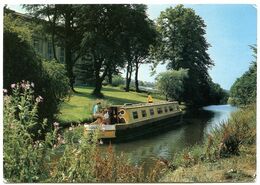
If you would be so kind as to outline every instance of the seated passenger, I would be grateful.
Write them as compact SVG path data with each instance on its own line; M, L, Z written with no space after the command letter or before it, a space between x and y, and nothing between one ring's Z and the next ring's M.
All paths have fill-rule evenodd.
M153 99L151 95L149 93L148 95L147 102L149 103L153 103Z
M103 118L104 116L104 122L103 120L104 124L110 124L110 122L109 111L106 109L105 109L104 114Z
M101 103L102 102L98 101L97 102L93 107L93 116L95 119L101 115Z
M97 102L93 107L93 119L96 120L92 123L95 124L102 124L104 119L103 115L101 111L102 107L101 108L101 103L102 102L98 101Z

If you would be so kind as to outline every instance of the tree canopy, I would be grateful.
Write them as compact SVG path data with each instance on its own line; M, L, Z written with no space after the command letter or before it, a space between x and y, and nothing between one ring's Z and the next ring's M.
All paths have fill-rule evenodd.
M232 86L230 90L230 94L229 103L240 106L246 105L256 102L257 81L257 62L256 64L257 58L257 48L254 44L254 46L250 46L253 51L254 60L252 62L250 66L248 71L247 71L239 78L238 78Z
M146 13L147 5L137 4L126 4L114 5L104 4L88 5L84 4L78 5L25 5L26 9L33 15L38 18L47 19L49 22L48 26L49 32L52 36L52 41L57 38L55 42L65 46L65 63L72 90L75 77L73 70L78 59L86 57L84 55L92 56L88 63L93 66L89 69L89 74L94 75L95 87L93 94L97 96L102 96L101 90L103 81L108 74L111 82L112 74L116 72L118 68L123 68L127 65L127 86L129 86L135 61L136 75L137 83L138 68L141 62L143 62L147 56L149 51L149 46L153 43L156 32L152 21L148 19ZM79 68L87 65L77 65ZM78 68L76 71L83 72Z
M193 104L200 105L207 104L208 100L206 95L209 94L209 80L208 69L213 66L213 62L210 58L207 52L210 45L207 42L205 36L206 32L205 30L206 26L204 22L201 17L197 15L193 9L186 8L182 5L178 5L174 8L168 8L160 14L160 16L157 21L157 29L160 34L159 44L157 44L154 55L158 61L163 61L163 63L167 63L167 68L170 69L178 70L181 68L189 69L188 74L189 77L185 80L184 84L184 88L183 99L187 102Z

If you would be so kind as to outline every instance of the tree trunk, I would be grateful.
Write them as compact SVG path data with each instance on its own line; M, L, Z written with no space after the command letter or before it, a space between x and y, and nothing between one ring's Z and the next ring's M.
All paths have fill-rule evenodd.
M132 72L132 68L131 61L128 61L127 71L126 78L126 86L125 91L128 92L129 92L130 88L131 78Z
M106 76L108 72L108 67L105 67L105 69L101 77L100 74L100 70L102 66L103 62L103 59L99 59L97 62L95 59L94 66L95 82L95 88L92 93L95 96L101 98L105 97L104 96L101 92L102 87L102 83Z
M74 89L74 81L73 68L72 61L71 56L72 58L71 52L68 45L66 43L65 46L65 58L66 68L69 79L69 83L72 91L75 92L77 92Z
M56 12L54 15L52 26L52 44L53 52L53 56L56 61L58 61L56 54L55 43L55 28L56 16Z
M111 68L112 67L109 67L108 72L108 84L112 85L112 78L113 72Z
M71 27L70 23L71 17L69 12L68 12L65 17L65 57L66 69L68 74L70 86L72 91L75 92L76 92L73 85L74 85L73 65L72 54L71 50L72 50L69 39L71 34Z
M129 75L130 68L129 61L128 61L126 75L126 82L125 91L128 92L129 91L129 87L128 83Z
M92 93L93 95L99 98L103 98L105 96L101 93L102 85L102 80L100 79L96 79L95 84L95 88Z
M55 31L56 22L57 14L57 10L55 7L55 12L53 16L53 19L51 20L49 12L47 15L50 25L51 29L51 36L52 44L53 56L56 61L58 61L56 54L55 43L55 37L56 31L55 33L56 29ZM47 6L50 8L48 4Z
M139 69L138 62L136 59L135 65L136 69L135 74L135 82L136 92L140 92L139 88L138 77L138 71Z

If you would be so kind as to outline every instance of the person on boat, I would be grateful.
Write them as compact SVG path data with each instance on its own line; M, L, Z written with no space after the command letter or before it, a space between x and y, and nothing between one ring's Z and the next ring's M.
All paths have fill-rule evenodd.
M101 116L102 116L101 111L102 106L101 108L101 103L102 102L98 101L97 102L93 107L93 118L96 119Z
M153 99L151 95L150 94L149 92L148 95L147 102L149 103L153 103Z
M104 119L104 124L110 124L109 112L106 108L104 111L104 117L103 115Z

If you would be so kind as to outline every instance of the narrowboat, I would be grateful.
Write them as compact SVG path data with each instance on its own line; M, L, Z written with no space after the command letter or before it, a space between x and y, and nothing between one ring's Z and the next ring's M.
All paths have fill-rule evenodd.
M156 102L154 103L126 104L122 105L113 105L108 108L109 116L109 124L103 124L103 122L99 122L97 121L90 124L85 124L85 133L93 132L94 129L99 129L99 138L105 141L124 141L136 139L142 137L146 135L153 135L163 130L168 130L170 127L175 126L181 123L183 111L180 108L178 102Z

